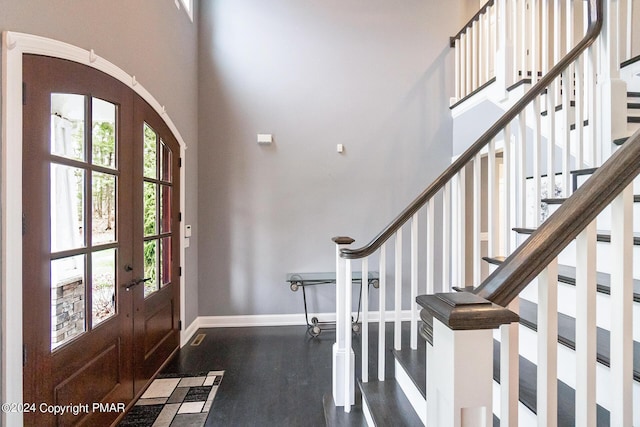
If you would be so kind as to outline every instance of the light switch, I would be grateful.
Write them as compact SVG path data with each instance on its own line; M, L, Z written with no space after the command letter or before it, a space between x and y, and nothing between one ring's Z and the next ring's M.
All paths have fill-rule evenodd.
M344 148L343 144L337 144L337 151L338 153L342 153L344 152Z

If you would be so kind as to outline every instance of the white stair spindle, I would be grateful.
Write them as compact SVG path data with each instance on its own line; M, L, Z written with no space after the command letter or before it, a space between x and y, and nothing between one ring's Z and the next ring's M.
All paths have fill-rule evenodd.
M570 51L573 47L574 43L574 21L575 17L574 4L574 0L566 0L565 5L565 28L564 26L565 34L565 54ZM567 87L568 89L571 87L573 78L573 65L571 65L569 69L569 78ZM568 93L571 93L570 89Z
M479 86L486 82L487 76L485 71L485 67L488 61L487 54L485 47L485 43L487 39L487 30L485 14L479 16L478 21L476 25L474 25L478 27L477 36L477 44L476 48L478 52L478 65L477 63Z
M345 349L352 349L352 294L353 290L352 281L352 261L348 258L345 263L345 275L346 289L344 301L344 310L346 314L346 320L343 326L344 329ZM345 398L344 412L348 413L351 412L351 406L355 403L352 397L354 390L353 386L355 373L353 367L354 367L346 357L344 363L345 365L343 370L344 374L344 395L349 397Z
M610 245L612 254L611 291L610 297L612 306L611 332L611 373L613 394L617 397L612 400L610 411L612 426L627 426L632 425L633 407L633 314L633 262L632 258L633 250L633 186L631 183L612 203L612 224Z
M541 59L541 70L543 75L546 74L549 68L549 62L550 37L549 20L550 16L549 11L549 2L552 0L542 0L541 3L541 45L540 49Z
M459 38L455 40L455 65L454 69L455 75L454 79L455 83L455 100L456 102L462 99L461 90L461 44Z
M537 317L538 323L537 390L537 414L539 425L550 426L557 425L557 355L558 331L557 292L558 264L556 258L543 271L538 277L538 313Z
M520 69L520 54L519 56L520 39L522 35L522 31L517 29L517 24L519 16L519 12L521 7L521 0L513 0L510 7L509 30L510 37L512 41L511 52L511 56L513 59L511 63L512 67L511 74L511 79L507 82L507 86L514 84L518 79L518 72Z
M576 242L576 338L576 425L591 427L596 427L596 367L597 363L596 356L597 352L596 339L596 297L597 293L596 282L596 221L594 221L578 235Z
M380 249L379 272L379 320L378 325L379 329L378 334L378 381L384 381L385 377L385 356L386 352L385 347L386 343L385 324L386 298L386 243L383 243Z
M596 74L597 70L596 57L596 52L597 46L591 46L586 50L585 72L586 76L585 79L587 108L586 106L588 125L586 128L588 135L588 144L586 156L593 167L598 167L601 163L601 151L597 146L600 140L597 138L598 130L598 124L596 118Z
M402 301L402 227L396 232L395 247L395 286L394 290L395 294L394 301L395 306L394 315L394 350L401 350L401 323Z
M548 88L546 97L547 113L546 119L547 125L547 197L551 198L555 197L555 183L556 179L555 172L555 164L556 134L555 91L556 82L554 81Z
M501 426L518 427L519 387L519 323L515 322L510 324L500 326L501 342L500 367L500 391L501 407L500 414ZM515 298L508 307L513 313L519 313L519 298Z
M461 33L458 39L460 44L460 89L461 93L459 99L466 97L468 93L467 80L468 71L467 68L467 48L466 37L464 33Z
M532 143L533 147L533 199L535 203L533 212L534 214L533 225L537 227L540 223L541 211L541 176L542 172L541 165L541 127L540 118L541 114L540 107L540 97L536 97L532 103L532 127L533 139Z
M633 54L633 40L633 31L634 27L633 24L633 20L634 0L626 0L627 7L626 14L626 47L625 51L624 60L628 60L632 58ZM637 43L637 40L634 41Z
M478 52L479 50L479 25L474 23L468 32L469 32L471 39L472 53L471 51L472 74L472 85L471 89L472 91L478 88L479 75L480 69L480 60Z
M450 201L450 208L451 218L450 227L451 231L450 240L450 258L451 284L451 288L458 286L458 265L460 260L458 255L460 211L459 210L459 186L458 173L450 181L451 186Z
M491 65L490 74L492 77L496 77L496 66L498 46L498 14L497 7L494 6L488 9L488 18L490 21L490 27L491 35L489 51L490 57L490 67Z
M495 141L491 140L488 147L488 171L487 194L487 208L488 256L491 257L498 255L497 247L499 242L498 239L498 226L497 215L498 211L497 182L496 162Z
M573 139L575 142L575 148L576 168L579 169L585 167L583 151L583 132L584 110L584 86L583 63L583 55L580 55L576 60L574 64L575 80L575 112L574 125L575 127Z
M443 255L442 260L442 282L443 290L449 291L451 289L450 270L450 228L451 224L450 215L451 212L450 207L450 182L447 182L444 187L443 192L443 216L442 221L443 225L442 230L442 251Z
M526 170L527 146L526 139L527 131L525 110L518 115L517 159L517 219L516 223L518 227L526 227L526 212L527 208L526 203Z
M521 69L519 70L521 73L521 79L526 79L527 75L529 55L529 39L530 31L528 31L528 26L529 20L527 19L528 9L528 0L522 0L522 5L520 11L519 21L519 25L522 30L521 32L520 45L520 58Z
M466 274L465 261L466 243L465 245L466 233L465 221L466 217L465 200L466 187L465 182L466 178L465 169L463 167L457 175L458 187L458 193L457 202L458 206L457 213L457 227L456 246L457 250L456 255L457 260L455 274L456 272L457 282L458 286L463 287L466 285Z
M561 38L561 34L562 26L561 28L562 18L561 14L562 10L562 0L554 0L553 9L553 65L557 64L560 60L562 55L561 46L562 48ZM557 79L555 84L556 90L554 94L556 100L561 100L560 87L560 81L561 80Z
M489 68L489 56L488 47L490 34L489 31L489 23L486 11L485 13L480 15L477 24L479 28L478 49L480 59L479 64L479 72L481 83L484 83L489 78L487 72Z
M362 259L362 274L361 278L362 290L362 309L361 332L361 350L362 356L361 373L362 383L368 383L369 364L369 354L368 350L369 340L369 270L368 264L370 258L366 257Z
M561 79L561 98L562 108L560 118L560 123L558 126L560 130L560 137L562 144L562 174L561 183L564 197L569 197L572 192L571 185L571 176L570 172L571 168L570 127L571 121L570 116L571 107L570 102L571 82L572 78L570 73L571 67L564 70Z
M472 69L473 65L472 61L473 39L471 35L472 32L470 28L467 28L464 36L466 40L466 69L465 73L466 79L466 95L470 94L473 90L472 77Z
M475 157L473 163L473 219L473 263L474 267L473 282L474 287L478 286L482 281L481 272L482 253L481 250L481 216L482 212L481 208L482 202L482 187L481 166L482 160L481 155L479 152Z
M426 255L427 259L426 264L426 294L433 294L435 285L435 208L433 200L432 201L427 202L427 242Z
M555 189L555 120L556 116L555 111L555 79L546 90L545 101L547 114L545 118L547 128L547 197L554 197ZM555 52L550 52L551 45L550 40L550 15L549 4L551 0L542 0L542 46L541 50L542 58L542 75L547 74L549 70L549 56Z
M509 47L508 42L510 42L508 32L508 4L507 0L497 0L494 6L496 13L496 54L494 70L495 69L496 80L499 85L500 91L505 91L508 86L508 80L507 76L511 70L510 59L508 48Z
M532 85L536 83L538 79L538 73L540 49L540 41L539 18L538 14L539 10L538 0L529 0L530 7L531 37L530 50L531 72L531 81Z
M503 254L506 256L511 253L511 237L512 219L511 214L513 202L512 195L512 181L511 177L512 173L511 152L511 124L508 124L503 133L504 137L503 160L503 186L504 202L503 204L504 210L503 214L504 218L502 230L502 242Z
M417 350L417 337L418 333L417 329L418 315L418 308L416 302L416 298L418 295L418 242L418 215L417 213L413 215L411 225L411 287L410 310L411 314L410 337L410 349Z

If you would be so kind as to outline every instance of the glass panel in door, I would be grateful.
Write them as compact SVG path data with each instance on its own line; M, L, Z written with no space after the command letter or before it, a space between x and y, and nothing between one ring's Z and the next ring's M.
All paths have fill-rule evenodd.
M117 169L117 105L88 95L53 93L50 97L51 132L49 160L50 176L50 221L51 351L56 350L93 329L115 315L118 309L116 295L117 272L116 263L119 244L117 237L117 221L118 209L117 190L119 173ZM89 130L84 123L92 123Z

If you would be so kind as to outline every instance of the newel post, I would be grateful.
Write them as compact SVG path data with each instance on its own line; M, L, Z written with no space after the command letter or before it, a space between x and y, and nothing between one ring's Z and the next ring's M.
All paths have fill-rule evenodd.
M340 256L340 250L353 243L354 239L347 237L336 237L332 239L336 244L336 341L333 346L332 381L332 392L335 406L344 406L345 412L349 412L355 401L355 356L351 344L351 270L349 262ZM349 270L349 277L346 276Z
M502 325L518 321L518 315L505 308L492 303L472 293L460 292L418 296L416 300L424 308L421 313L422 320L432 320L432 328L431 341L427 348L427 425L446 427L487 427L492 425L493 340L492 330Z

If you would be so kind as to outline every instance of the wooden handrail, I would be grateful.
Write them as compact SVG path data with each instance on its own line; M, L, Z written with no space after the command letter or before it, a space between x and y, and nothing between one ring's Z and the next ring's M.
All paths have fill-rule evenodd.
M570 197L562 203L556 212L552 215L493 272L473 293L501 306L506 306L583 230L588 226L607 205L629 185L640 172L640 130L638 130Z
M484 14L485 14L488 8L494 5L495 0L490 0L483 5L480 9L462 28L455 36L450 37L450 47L453 48L455 47L455 41L461 37L461 35L465 33L468 28L472 27L473 23L478 20Z
M406 208L381 232L369 243L361 248L353 249L345 248L340 251L341 257L348 259L358 259L371 255L412 217L425 203L431 199L458 173L495 137L519 114L556 78L596 40L601 30L603 23L603 0L588 0L588 12L589 24L585 37L547 73L518 101L492 126L442 173Z

